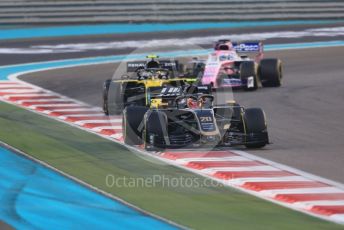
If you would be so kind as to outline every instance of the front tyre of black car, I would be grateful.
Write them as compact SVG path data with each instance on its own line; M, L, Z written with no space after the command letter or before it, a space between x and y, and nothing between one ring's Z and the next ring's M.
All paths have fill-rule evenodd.
M264 111L260 108L246 108L243 117L247 137L247 144L244 145L248 148L262 148L267 144L269 143L268 136L266 120ZM255 135L260 137L260 140L255 139L253 143L249 138L250 135Z
M123 116L122 123L123 133L124 143L130 145L138 145L142 144L142 138L141 140L142 132L142 123L144 115L147 111L148 110L146 107L140 106L128 106L123 112Z
M145 150L150 151L163 151L165 147L165 143L167 137L168 140L167 129L167 119L166 115L162 112L158 111L152 111L148 113L147 112L145 124L144 138L143 136ZM165 139L165 141L160 140Z

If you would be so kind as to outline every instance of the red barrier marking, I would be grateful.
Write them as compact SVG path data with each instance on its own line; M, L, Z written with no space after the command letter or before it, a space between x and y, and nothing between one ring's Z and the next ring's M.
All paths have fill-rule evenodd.
M291 203L307 201L312 201L331 200L344 200L344 193L328 193L320 194L316 193L314 194L279 194L275 196L275 199L281 201Z
M77 121L90 120L102 120L106 121L107 120L114 119L114 118L107 116L103 115L101 116L83 116L71 117L67 117L66 120L69 121L73 122Z
M37 111L41 111L50 110L50 111L63 109L75 109L88 108L88 107L76 104L74 105L76 106L63 106L65 105L57 106L38 106L35 108Z
M0 90L0 96L13 95L17 95L18 93L18 95L33 94L46 94L46 92L40 91L36 92L38 91L34 91L20 92L1 92Z
M188 163L187 162L186 166L192 168L201 170L202 169L216 167L238 167L257 166L263 166L264 164L254 161L192 161Z
M227 180L240 178L259 177L277 177L290 176L294 176L296 175L286 171L219 171L215 173L214 172L213 176L220 179L225 179Z
M94 128L104 126L111 126L118 123L120 125L122 124L119 122L103 122L101 123L84 123L82 126L86 128Z
M185 158L191 158L210 157L225 157L238 156L238 155L228 151L197 151L191 152L193 151L188 152L184 151L185 152L166 152L162 153L161 157L162 157L173 160Z
M34 100L38 99L36 100L43 99L56 99L61 97L50 95L46 95L48 96L17 96L9 97L9 100L13 101L24 100Z
M111 136L109 135L111 135L119 133L122 133L122 129L103 129L99 132L102 134Z
M278 181L276 182L247 182L242 185L242 187L243 187L250 190L258 191L276 189L285 189L304 188L313 188L324 187L328 187L328 185L314 181Z
M316 205L311 208L310 211L317 214L326 215L328 216L336 214L344 214L344 205L337 205L339 206L334 205L324 206Z
M29 102L22 102L21 104L24 106L39 105L48 105L52 104L50 105L65 104L72 104L76 102L70 101L58 101L48 100L50 101L45 101Z
M77 111L69 111L53 112L49 113L49 115L56 116L72 115L76 115L89 114L98 114L101 112L99 111L93 111L95 110L87 111L79 111L75 110Z

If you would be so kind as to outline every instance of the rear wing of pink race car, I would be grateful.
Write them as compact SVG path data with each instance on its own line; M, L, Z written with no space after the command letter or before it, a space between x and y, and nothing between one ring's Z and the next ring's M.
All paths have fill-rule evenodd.
M232 42L233 48L239 54L257 53L256 57L255 58L257 62L261 60L263 58L264 52L264 47L262 42L258 41L256 42L240 42L242 43L236 42Z

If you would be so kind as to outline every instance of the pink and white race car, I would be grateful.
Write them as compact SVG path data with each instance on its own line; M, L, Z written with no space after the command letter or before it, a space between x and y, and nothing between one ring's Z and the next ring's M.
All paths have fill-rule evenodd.
M202 85L211 85L214 89L227 87L234 88L242 88L246 90L255 90L261 86L279 87L281 85L282 73L282 62L278 59L264 59L263 46L262 42L255 42L235 43L228 40L220 40L215 45L214 52L210 54L208 58L204 63L204 67L203 74L200 75L200 80ZM250 54L255 54L254 57L249 57Z

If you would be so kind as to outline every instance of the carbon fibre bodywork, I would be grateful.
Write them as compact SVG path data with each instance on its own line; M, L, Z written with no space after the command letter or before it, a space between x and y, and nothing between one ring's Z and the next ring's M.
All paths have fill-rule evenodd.
M165 88L163 87L156 91L152 91L149 97L151 101L150 107L136 106L129 106L124 110L123 119L125 124L124 131L124 140L135 139L136 141L129 141L126 143L143 144L147 149L164 148L171 148L203 146L227 146L242 145L258 147L262 147L269 143L265 115L261 109L257 108L246 109L234 102L229 103L224 106L213 106L214 96L210 95L212 89L207 86L191 86L187 87L173 87ZM138 138L142 140L137 141Z
M256 145L261 147L269 143L268 132L266 126L259 130L252 132L247 129L245 119L245 109L237 104L234 104L226 107L216 107L209 109L180 109L170 110L172 109L149 110L145 115L145 128L143 138L144 143L147 149L162 148L199 147L198 146L208 147L244 145L248 146Z

